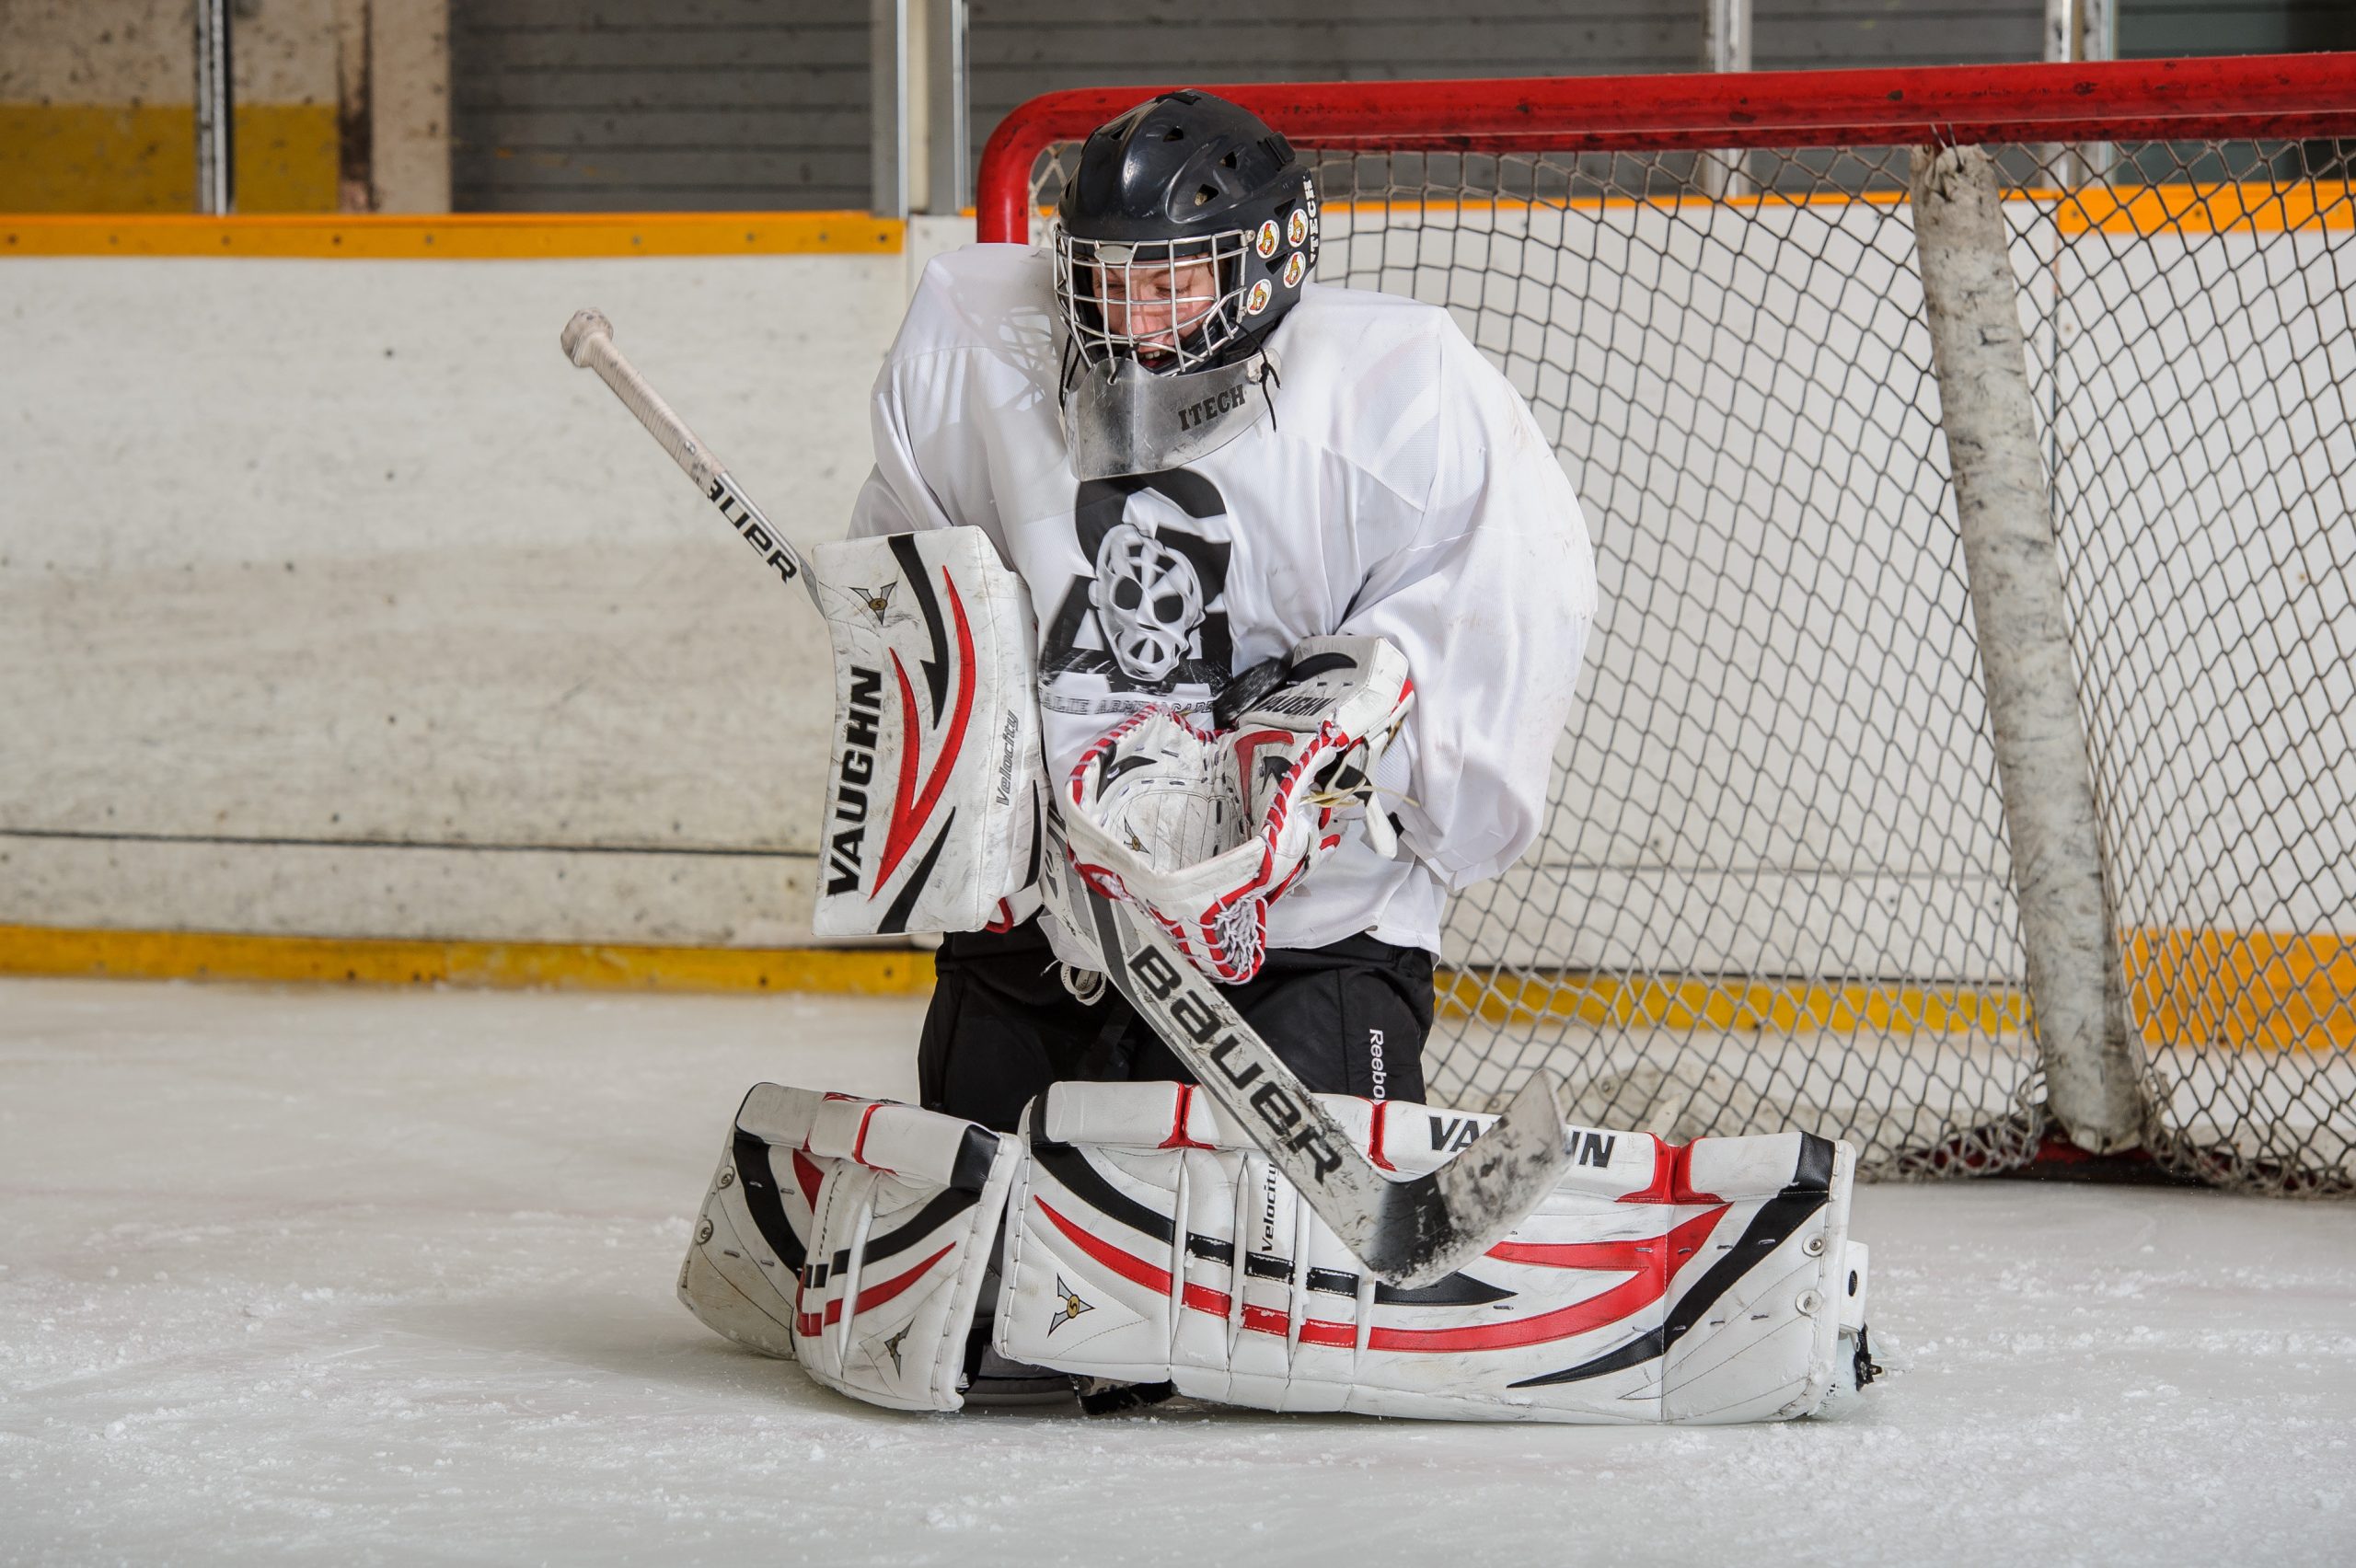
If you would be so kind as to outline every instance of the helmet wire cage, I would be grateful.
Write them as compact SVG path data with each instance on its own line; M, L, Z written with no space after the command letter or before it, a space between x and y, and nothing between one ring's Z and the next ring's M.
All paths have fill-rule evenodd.
M1058 307L1079 362L1091 368L1123 358L1158 374L1184 374L1217 365L1245 331L1248 318L1270 302L1265 282L1246 289L1243 260L1253 241L1242 229L1183 239L1135 241L1096 240L1075 236L1058 225L1054 238L1055 281Z

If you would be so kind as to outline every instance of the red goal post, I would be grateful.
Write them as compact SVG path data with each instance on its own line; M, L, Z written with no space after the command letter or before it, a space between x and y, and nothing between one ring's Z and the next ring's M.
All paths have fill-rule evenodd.
M1553 432L1596 536L1607 605L1557 767L1553 821L1522 868L1456 903L1430 1066L1435 1099L1493 1101L1542 1064L1569 1080L1581 1119L1686 1136L1806 1124L1860 1143L1868 1172L1930 1175L2026 1163L2052 1132L2235 1185L2293 1193L2356 1191L2356 54L1680 76L1213 86L1266 118L1316 165L1324 198L1320 279L1409 293L1449 307ZM1073 142L1154 89L1129 86L1047 94L1010 113L983 152L979 237L1026 240Z
M2356 55L2316 54L2100 63L1611 77L1212 85L1204 89L1248 107L1299 146L1466 153L1651 151L1690 149L2336 138L2356 133ZM977 237L984 242L1021 241L1029 236L1034 161L1053 144L1075 140L1160 88L1117 86L1065 90L1031 98L1009 113L986 142L977 175Z

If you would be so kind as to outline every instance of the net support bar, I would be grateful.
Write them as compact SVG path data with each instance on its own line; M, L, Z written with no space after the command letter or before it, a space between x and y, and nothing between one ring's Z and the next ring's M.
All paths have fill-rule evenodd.
M2072 658L2062 567L2040 453L1994 160L1977 146L1915 150L1910 193L1946 444L2014 868L2035 1027L2052 1117L2077 1145L2099 1153L2134 1147L2145 1126L2138 1062L2127 1031L2123 973L2103 873L2093 778Z

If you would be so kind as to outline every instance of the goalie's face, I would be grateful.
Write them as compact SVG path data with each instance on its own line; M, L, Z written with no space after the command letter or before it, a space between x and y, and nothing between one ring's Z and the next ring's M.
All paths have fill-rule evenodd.
M1131 340L1141 360L1174 360L1181 337L1199 333L1218 305L1217 269L1208 260L1184 260L1164 265L1105 270L1103 276L1103 309L1109 334Z
M1060 235L1057 248L1058 290L1066 319L1086 360L1093 364L1110 357L1127 358L1154 372L1182 372L1203 368L1233 336L1240 307L1230 280L1240 275L1244 236L1236 233L1205 243L1091 241Z

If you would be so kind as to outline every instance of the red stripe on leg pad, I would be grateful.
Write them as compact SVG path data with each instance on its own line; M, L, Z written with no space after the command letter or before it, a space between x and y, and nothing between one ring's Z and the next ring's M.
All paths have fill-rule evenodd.
M1644 1261L1630 1279L1594 1297L1549 1312L1497 1323L1429 1330L1375 1327L1369 1334L1369 1349L1420 1353L1518 1348L1575 1336L1619 1321L1653 1305L1666 1295L1679 1258L1690 1256L1707 1237L1726 1210L1722 1207L1692 1218L1669 1233L1658 1251Z
M823 1181L823 1173L803 1151L797 1149L791 1152L791 1162L794 1177L806 1205L814 1210Z
M860 1292L854 1307L854 1312L863 1313L895 1297L929 1271L953 1249L953 1243L941 1249L905 1273ZM824 1326L841 1320L844 1300L837 1298L826 1303L823 1314L797 1314L796 1332L806 1337L819 1333Z
M1093 1236L1034 1194L1033 1201L1057 1229L1092 1259L1126 1279L1165 1296L1170 1292L1171 1274L1100 1238ZM1191 1283L1184 1286L1181 1300L1186 1309L1222 1318L1229 1315L1232 1298L1226 1293Z
M1046 1217L1064 1235L1090 1257L1126 1279L1166 1296L1172 1284L1169 1273L1092 1234L1060 1214L1044 1199L1034 1196L1033 1200Z
M1568 1244L1502 1243L1491 1252L1504 1261L1550 1267L1630 1273L1631 1278L1593 1297L1548 1312L1500 1322L1432 1329L1374 1326L1369 1333L1369 1349L1416 1354L1442 1354L1523 1347L1576 1336L1626 1319L1661 1300L1682 1262L1692 1256L1727 1210L1723 1205L1684 1222L1661 1238L1631 1241ZM1132 1283L1166 1297L1172 1286L1171 1273L1090 1232L1034 1194L1034 1202L1053 1226L1090 1258ZM1356 1345L1354 1326L1312 1319L1303 1321L1301 1342L1340 1347ZM1232 1305L1230 1295L1189 1283L1183 1289L1181 1303L1187 1309L1226 1318ZM1282 1336L1290 1332L1288 1314L1275 1309L1246 1305L1241 1325L1248 1331Z
M1176 1089L1172 1129L1168 1137L1157 1147L1163 1149L1181 1148L1213 1149L1218 1146L1195 1139L1187 1133L1187 1124L1192 1110L1194 1085L1181 1083Z

